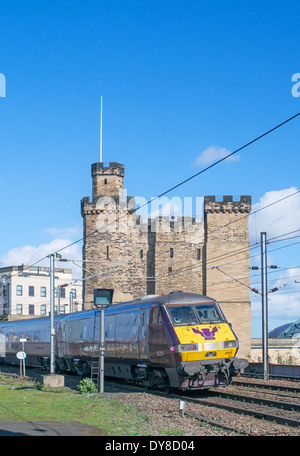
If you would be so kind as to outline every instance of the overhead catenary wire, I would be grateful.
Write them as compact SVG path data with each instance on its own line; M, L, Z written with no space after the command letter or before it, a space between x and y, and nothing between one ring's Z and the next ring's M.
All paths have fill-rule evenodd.
M160 277L160 279L163 279L170 276L170 275L174 275L178 276L183 275L189 272L194 269L202 267L200 265L196 263L196 264L186 266L183 268L179 268L174 271L172 269L172 272L163 274ZM251 248L257 248L261 245L257 243L249 247L249 246L229 252L220 256L215 257L210 261L219 259L223 260L227 258L232 256L236 256L236 254L243 253L249 250L251 250ZM296 231L292 231L275 237L270 239L276 239L291 233L295 232ZM233 260L235 261L225 263L225 265L231 264L230 265L240 260ZM259 255L261 254L257 254L257 255L250 256L249 259ZM276 250L278 249L274 249L269 251L269 253ZM224 264L220 265L218 266L220 267L224 267ZM282 247L282 248L287 247L290 245ZM257 267L253 267L251 268L255 268ZM210 268L212 267L211 265ZM231 266L226 266L229 267Z
M218 160L200 171L187 178L175 185L143 204L138 208L132 209L132 213L134 213L138 210L176 189L211 169L237 153L253 144L263 138L285 125L293 120L299 116L300 112L289 118L248 142L231 153ZM51 254L46 255L26 268L29 268L35 265L54 254L62 251L82 241L87 238L99 233L99 230L95 230L95 231L72 242L57 250ZM127 216L126 214L121 216L109 224L105 225L105 228L111 224L116 222Z

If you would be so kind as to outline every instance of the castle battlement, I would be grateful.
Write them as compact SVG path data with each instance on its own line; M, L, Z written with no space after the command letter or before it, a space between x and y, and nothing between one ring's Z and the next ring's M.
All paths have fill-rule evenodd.
M227 213L225 212L231 213L235 212L242 213L250 213L251 209L251 196L247 195L243 195L239 197L239 201L234 201L233 196L231 195L224 195L221 201L216 201L216 196L212 195L204 196L204 212L209 213Z
M113 162L107 163L108 166L104 166L107 164L102 162L98 162L91 165L91 174L93 178L95 174L104 175L118 175L122 177L124 177L125 174L124 165L116 162Z

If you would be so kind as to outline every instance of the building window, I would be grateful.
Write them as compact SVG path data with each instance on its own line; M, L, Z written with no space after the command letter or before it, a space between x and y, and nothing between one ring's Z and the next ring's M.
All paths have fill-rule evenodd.
M40 310L40 314L42 315L46 315L46 305L41 305Z
M16 295L18 296L22 296L22 285L17 285L16 288Z
M71 289L71 293L72 293L74 299L76 299L76 291L78 290L74 289Z
M29 305L29 315L34 315L34 305Z
M197 260L200 260L201 258L201 253L200 249L197 249Z
M22 304L17 304L16 307L16 314L18 315L22 315Z
M106 249L106 258L109 259L109 246L107 246Z
M46 287L41 287L40 293L41 297L46 297Z
M65 298L65 288L61 287L60 290L60 296L61 298Z
M34 286L29 286L29 296L34 296Z
M65 306L60 306L59 311L60 314L64 314L65 312Z
M107 185L107 179L104 179L104 184Z
M141 248L140 253L140 259L143 259L143 251Z
M8 286L7 285L3 285L3 296L8 296Z
M170 258L173 258L174 254L174 249L172 248L170 248Z

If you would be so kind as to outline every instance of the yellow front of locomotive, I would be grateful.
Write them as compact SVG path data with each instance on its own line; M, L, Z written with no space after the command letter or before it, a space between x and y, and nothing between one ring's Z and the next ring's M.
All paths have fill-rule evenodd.
M228 323L224 322L225 323L209 324L203 324L188 326L180 326L174 327L175 332L180 342L176 350L181 353L183 362L194 361L201 361L206 360L234 358L238 350L238 340L231 329Z
M206 302L168 305L167 309L173 329L173 341L174 345L170 348L175 352L176 356L177 364L176 368L179 380L179 385L181 389L200 388L204 388L228 385L231 381L232 374L235 370L248 364L247 360L238 360L236 356L239 344L237 338L222 312L217 302L213 300Z

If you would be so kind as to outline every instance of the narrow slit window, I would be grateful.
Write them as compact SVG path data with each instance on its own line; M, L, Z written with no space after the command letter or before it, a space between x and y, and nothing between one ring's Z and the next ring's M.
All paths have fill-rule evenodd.
M109 246L107 246L106 249L106 258L109 259Z
M170 248L170 258L173 258L174 254L174 249L172 248Z
M140 253L140 259L143 259L143 251L141 248Z
M200 249L197 249L197 260L200 260L201 258L201 253Z

